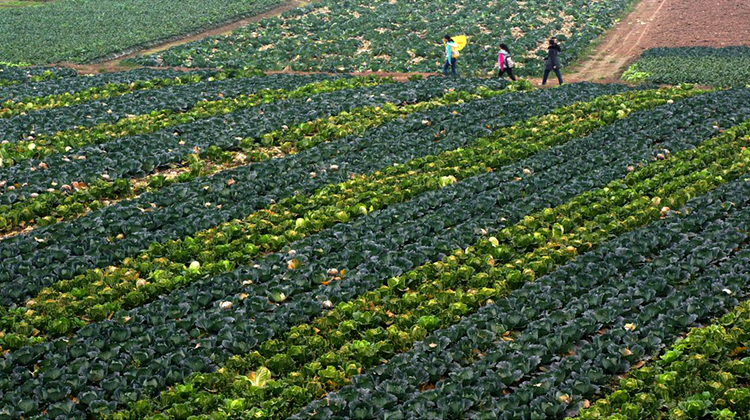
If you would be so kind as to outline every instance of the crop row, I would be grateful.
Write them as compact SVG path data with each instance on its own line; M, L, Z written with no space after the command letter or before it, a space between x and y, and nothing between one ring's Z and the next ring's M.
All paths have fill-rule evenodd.
M622 78L631 81L643 81L667 84L694 83L710 86L737 87L745 87L750 86L750 47L727 47L719 48L697 47L676 47L674 48L655 48L647 50L642 54L641 58L626 71Z
M41 74L35 75L29 75L27 80L20 79L22 80L0 77L0 88L10 86L15 86L21 84L31 83L52 80L57 80L59 77L55 75L52 71L48 70Z
M5 193L0 195L0 201L5 205L28 200L36 195L57 191L66 193L84 184L90 184L103 179L110 180L142 176L162 167L181 161L197 151L210 149L215 138L208 135L209 127L226 132L222 139L227 149L236 146L237 137L250 130L242 123L255 122L264 116L268 129L255 131L256 135L263 134L266 130L280 128L283 122L290 122L287 107L298 105L297 101L279 101L277 107L273 98L291 94L301 95L302 91L321 87L325 90L354 87L379 82L371 79L335 79L331 82L319 77L287 78L269 77L266 82L250 79L234 83L240 88L233 92L256 91L265 85L290 88L265 91L263 95L244 97L249 101L271 101L233 113L224 114L224 108L212 109L217 102L197 101L198 109L190 109L195 104L189 103L182 112L152 112L146 115L127 118L113 124L103 123L93 127L63 131L53 135L40 135L34 143L34 150L21 148L20 154L55 153L46 142L71 152L50 156L41 161L28 160L9 168L0 169L1 185ZM408 90L390 84L372 92L366 89L360 93L381 93L385 95L393 91ZM147 143L150 154L132 152ZM385 96L381 98L369 98L370 104L394 99ZM70 145L93 143L103 143L73 150ZM235 132L233 126L243 127L242 131ZM7 148L16 148L18 144L8 144ZM155 131L152 135L137 135L141 132L150 133ZM135 161L127 168L128 158ZM330 115L321 109L319 114ZM37 147L37 141L44 144ZM178 137L181 132L186 137ZM234 134L231 141L227 137Z
M685 338L679 340L656 360L643 367L634 370L625 378L620 380L615 390L579 413L577 417L584 420L609 418L634 419L659 419L663 418L682 419L712 418L724 420L738 418L750 411L750 393L747 386L750 359L747 358L748 336L750 329L750 303L744 302L732 311L715 320L712 324L691 330Z
M376 83L371 87L357 90L353 93L339 91L315 94L304 100L300 98L266 103L233 112L223 113L224 107L215 110L202 119L194 119L197 115L178 113L156 114L153 122L146 116L136 116L147 120L138 125L126 119L123 127L103 123L99 133L96 127L62 132L74 142L91 137L102 137L94 144L40 161L29 160L9 168L0 169L0 178L5 181L5 191L13 185L17 199L27 197L32 193L41 193L52 187L58 189L73 182L92 182L105 174L111 179L143 176L150 169L162 167L181 160L196 149L203 151L214 145L224 150L236 148L240 140L246 137L256 137L281 128L355 108L355 104L342 102L345 96L362 98L358 106L376 105L388 102L414 102L446 92L433 80L404 85L377 83L380 79L356 78L348 82L354 85ZM149 123L158 124L159 119L170 119L175 124L154 133ZM293 78L286 81L292 91L301 86ZM132 153L148 143L149 154ZM471 81L456 82L456 88L473 85ZM48 168L42 171L35 170L42 163ZM345 81L335 78L332 82L347 85ZM3 193L0 198L5 204L10 203ZM428 91L424 92L414 88L422 88ZM492 81L492 85L503 85ZM117 129L128 128L125 132Z
M618 355L609 349L600 356L578 343L582 336L613 326L599 324L603 319L616 320L619 315L615 311L620 304L632 318L630 324L627 317L618 326L632 331L636 329L652 342L656 336L664 339L665 335L679 333L692 318L679 313L670 317L671 329L658 329L650 333L642 331L647 319L661 313L657 306L649 307L647 298L654 302L669 296L667 308L679 300L658 281L648 284L663 276L671 286L685 284L709 263L724 260L747 240L748 222L746 211L741 210L732 219L719 223L707 238L695 238L675 237L679 242L677 247L686 257L671 251L658 256L652 267L641 265L652 260L643 258L631 259L637 282L632 282L632 276L616 277L617 285L613 287L611 271L600 278L606 285L596 290L589 281L578 287L578 293L585 291L586 295L577 302L554 303L553 308L566 311L548 313L549 318L560 325L556 331L546 320L540 332L515 331L508 337L516 342L508 345L515 346L525 337L532 346L530 351L521 350L512 357L543 356L533 364L544 365L553 360L553 365L540 369L543 373L529 375L531 380L520 385L517 381L523 375L532 373L537 366L528 365L523 373L516 371L515 367L502 364L493 367L506 352L494 353L478 345L480 356L469 355L468 361L479 361L467 369L461 368L442 374L451 379L434 383L436 389L419 396L412 401L434 407L430 402L449 401L461 401L452 408L460 407L468 418L475 418L468 408L475 407L478 418L509 418L504 411L527 417L542 415L557 417L581 399L581 395L590 396L594 387L581 381L581 362L598 358L599 368L608 374L617 372L644 355L653 352L653 348L627 347ZM533 309L515 306L515 310L528 317L552 309L543 305L532 305ZM547 285L568 284L571 273L565 273ZM629 257L627 248L622 247L616 251L620 258ZM551 349L545 356L535 344L540 344ZM498 386L496 375L513 387ZM555 356L563 358L573 355L580 358L561 361L554 360ZM547 295L559 300L563 295L557 291ZM610 343L596 343L599 353ZM499 399L492 404L485 404L494 395ZM593 306L580 308L580 303L593 303ZM709 295L721 289L714 285ZM477 389L476 385L484 383L488 386ZM747 183L745 179L743 188L746 195ZM742 282L731 290L741 289ZM705 319L706 312L696 314ZM605 296L611 303L600 301ZM704 305L701 309L705 311L711 305ZM506 344L498 340L499 348ZM576 308L577 313L566 309Z
M438 72L446 58L438 40L444 35L466 34L469 40L459 59L461 71L485 74L491 72L497 55L498 42L505 41L513 47L519 71L528 75L542 70L546 46L545 40L554 35L563 41L564 55L563 64L569 63L588 47L591 41L614 22L618 15L630 2L625 0L591 2L580 0L552 1L544 0L522 3L489 3L479 0L462 0L458 2L421 0L407 3L378 0L369 2L324 0L291 10L276 18L266 19L235 31L227 36L211 37L151 55L132 59L140 64L164 66L213 67L233 68L248 66L265 70L281 70L288 67L294 70L343 72L363 71Z
M68 279L96 266L102 267L135 255L151 243L182 237L232 219L245 217L254 210L267 207L272 199L277 200L293 195L295 191L310 193L330 183L345 182L350 172L365 173L418 156L433 154L463 146L476 137L472 134L486 132L485 124L492 123L487 116L500 115L508 104L516 106L517 114L499 117L498 122L513 122L576 98L592 97L602 89L592 86L588 89L568 90L571 97L544 93L503 95L495 98L474 101L446 109L436 109L387 124L362 137L349 139L345 142L324 143L313 149L285 158L223 172L208 178L170 186L155 193L99 210L72 222L50 226L0 242L0 251L4 256L5 270L13 267L14 278L6 277L7 297L18 301L29 294L60 279ZM44 272L26 270L34 261L46 268ZM329 163L341 165L341 170L322 171L324 165L330 169ZM65 259L58 261L53 258L64 249L69 250ZM449 121L457 130L441 134ZM435 126L423 124L425 116L434 122ZM9 280L23 289L14 292ZM281 172L288 174L283 178L269 176ZM369 95L366 91L361 98L367 104ZM311 170L320 172L314 177L309 174ZM254 188L238 188L246 183Z
M185 182L235 167L276 157L281 157L311 148L322 142L329 142L348 136L361 134L366 130L413 113L503 93L479 86L476 93L461 91L448 92L441 97L413 104L398 105L391 103L375 106L356 108L330 117L318 119L268 133L259 138L246 138L240 141L237 151L222 151L214 146L201 154L191 154L185 162L173 166L167 171L169 178L157 172L140 179L108 181L98 179L92 186L77 185L73 193L57 190L41 194L29 199L17 202L10 206L0 206L0 210L4 215L0 222L0 233L34 225L37 221L43 226L70 219L103 206L111 200L131 199L145 192L154 192L172 183ZM518 88L515 84L509 90L514 90Z
M271 340L262 344L259 351L243 359L229 359L229 369L210 375L196 375L189 385L212 390L198 396L195 404L199 410L218 409L227 397L231 400L243 399L251 416L274 418L287 416L315 396L321 396L345 384L352 375L390 358L395 352L404 351L428 332L455 322L462 316L475 310L489 299L497 299L524 282L549 271L556 265L612 236L659 218L660 212L649 199L640 198L648 189L671 179L670 185L651 194L669 193L696 182L703 187L693 189L687 194L702 194L722 180L702 183L700 178L709 179L735 161L731 151L738 149L738 144L731 141L737 133L730 133L723 138L710 141L696 150L677 155L666 162L653 164L594 193L586 193L563 206L526 217L517 225L499 232L496 237L484 239L465 253L457 253L441 263L429 265L388 281L386 285L352 302L340 305L326 317L291 330L283 341ZM263 367L282 376L269 390L260 392L237 376ZM749 170L750 157L745 156L742 162L733 164L734 173L724 172L729 180ZM179 396L184 387L162 396L161 401L183 401ZM188 405L180 405L171 413L176 417L182 417L178 410L187 409ZM309 348L300 343L318 343ZM706 164L710 168L696 175ZM215 394L223 388L228 394ZM628 199L633 200L631 205L623 205Z
M32 83L49 80L57 80L63 78L76 76L76 72L71 69L48 67L10 67L0 65L0 88L17 85L25 85L31 82Z
M288 287L301 287L310 282L312 267L303 266L298 270L288 271L283 258L276 253L257 263L259 268L251 267L228 275L201 280L152 304L114 316L112 321L99 322L83 328L71 344L73 352L69 355L66 349L50 345L36 346L11 353L16 361L46 358L45 366L60 366L72 364L69 369L78 370L79 362L64 363L70 356L81 362L81 357L90 358L90 363L98 363L98 352L85 355L77 351L79 340L88 341L88 337L103 337L107 343L101 352L111 345L122 348L116 352L124 363L131 359L129 355L148 356L139 363L140 368L128 367L116 375L119 383L136 385L134 392L116 398L124 401L143 392L153 392L165 381L175 381L207 361L200 356L190 357L190 366L178 362L189 357L183 351L204 353L212 359L226 357L227 352L243 352L245 348L273 331L269 329L286 328L320 311L319 292L296 293ZM416 231L404 224L413 218L400 214L408 208L407 203L398 211L374 212L359 221L339 225L323 237L298 242L295 246L296 253L321 262L314 271L326 273L325 266L352 270L352 275L325 286L327 294L352 296L372 288L384 278L398 273L399 267L407 269L423 262L425 258L433 259L453 248L466 246L475 236L477 225L453 226L454 220L460 219L470 209L485 207L480 212L486 222L496 218L486 199L462 208L447 210L441 218L424 220ZM218 307L219 302L231 290L245 290L253 296L244 300L255 319L227 318ZM281 282L291 299L281 305L275 315L261 313L269 308L264 285L272 276ZM191 341L188 334L194 322L206 329L200 346L191 345L182 350L184 337ZM530 188L545 187L547 199L557 199L557 187L570 188L563 183L557 186L536 182L530 177L526 182ZM516 220L543 202L530 195L529 200L518 205L513 212ZM511 182L524 166L517 166L513 171L487 173L483 177L502 175L498 182ZM504 202L525 193L510 186L497 197ZM447 199L433 196L422 201L423 205L439 208ZM566 154L558 152L539 159L537 164L563 159ZM91 382L100 398L111 399L112 393ZM478 181L461 194L471 200L473 188L486 188ZM580 154L600 142L593 140L579 149ZM383 237L383 230L398 223L399 228ZM449 194L452 189L466 184L461 183L441 190L439 194ZM246 277L256 279L259 285L241 284ZM588 188L590 184L585 182L576 186L578 192ZM180 317L179 332L172 330L176 326L174 317ZM447 243L443 242L446 235L459 235ZM124 345L119 340L130 335L134 337ZM375 224L373 217L388 216ZM364 242L353 249L352 240ZM572 174L576 174L577 165L571 164ZM128 330L125 336L119 332L123 326ZM229 322L232 326L216 335ZM122 364L118 363L111 369L123 369ZM624 172L625 162L621 162L619 172ZM382 232L373 234L374 225ZM166 330L173 339L166 341ZM426 233L432 229L438 229L435 234ZM120 324L126 315L128 320L126 324ZM375 248L374 239L382 244ZM350 230L353 224L359 233ZM424 210L415 209L417 216ZM402 240L408 241L406 245L399 245ZM331 249L332 243L340 249ZM242 339L238 343L232 337ZM154 354L154 345L159 351Z
M723 287L734 294L747 284L747 239L748 217L725 202L686 223L678 220L666 234L647 228L638 232L650 240L638 251L628 249L633 242L645 239L628 234L629 242L616 240L617 247L607 245L592 255L585 255L552 275L544 277L460 322L456 327L441 331L419 344L403 359L391 360L388 365L352 380L353 385L328 396L328 404L322 401L312 405L296 418L304 418L316 410L318 418L400 418L398 413L419 413L415 418L472 418L556 418L591 395L612 376L654 351L696 319L704 319L732 305L737 300L720 291ZM739 275L729 279L701 272L737 253L740 259L729 266ZM367 395L371 400L376 394L380 404L363 404ZM684 232L685 224L701 233ZM676 266L664 263L669 258Z
M432 102L422 103L414 105L407 105L405 109L401 110L395 107L391 108L386 108L392 110L390 111L395 111L397 115L404 111L412 111L418 109L426 109L440 103L440 101ZM235 223L236 226L224 226L220 229L215 229L215 231L228 230L239 231L241 226L252 226L252 224L246 222L242 224ZM84 277L81 277L79 281L73 282L67 282L63 285L61 285L63 290L77 287L76 284L84 281ZM466 98L465 96L457 94L450 94L446 96L449 101L462 100ZM207 232L201 235L201 236L204 241L210 240L213 241L214 232ZM40 297L40 299L49 303L53 301L49 299L58 300L52 297L49 293L45 295ZM146 256L145 254L143 258L139 258L140 262L132 267L125 266L121 267L128 270L135 267L142 266L143 260ZM158 261L162 259L163 251L149 258L151 259L155 259ZM212 246L211 242L207 242L202 245L199 245L198 248L204 248ZM304 131L309 133L310 129L316 126L316 124L309 124L308 128ZM247 245L240 244L239 246L235 243L234 248L240 249ZM269 136L277 140L284 140L284 137L273 136ZM275 212L279 212L279 208L275 208L276 206L269 209ZM204 263L212 261L207 261L205 255L200 261ZM161 276L164 278L160 279L160 284L167 280L166 276ZM144 277L148 278L150 274L153 275L153 269L151 273L144 273ZM355 113L354 114L345 116L348 118L353 115L354 116L359 115ZM172 248L175 248L179 243L171 245ZM313 141L315 137L307 139L309 141ZM134 286L134 283L130 282L128 286ZM214 271L209 267L207 271L209 272ZM180 260L184 260L185 256L183 254ZM174 259L175 255L170 255L171 258ZM283 228L278 231L283 233ZM227 252L222 252L219 254L226 254ZM317 201L314 197L312 201ZM112 282L106 281L104 283L110 283ZM199 272L203 272L207 270L202 270ZM249 257L251 257L254 255L250 254ZM490 92L485 94L491 94L491 90ZM302 234L305 232L297 232ZM196 254L195 258L199 258ZM87 287L95 287L90 285ZM109 298L112 298L111 293ZM162 263L158 265L165 265ZM73 304L70 301L69 304ZM174 254L174 252L169 253ZM265 215L265 211L263 214Z
M636 303L643 297L653 298L654 294L642 288L629 289L612 265L627 265L645 280L656 274L651 270L639 270L647 258L656 258L654 263L662 272L675 273L669 263L680 263L672 252L657 258L652 255L669 246L666 237L684 252L697 254L687 259L690 264L703 264L721 259L748 235L738 235L736 227L720 222L710 239L729 242L723 254L712 249L716 245L699 238L686 238L682 229L675 231L664 230L664 221L655 226L616 240L590 255L583 255L568 267L529 284L496 304L461 322L458 326L426 339L409 356L392 360L385 366L364 377L354 379L354 384L338 394L328 394L328 402L335 408L327 410L325 402L317 403L306 409L307 415L317 411L319 418L333 418L344 413L356 418L381 415L385 418L399 418L397 413L423 413L426 417L441 418L447 415L449 409L463 411L467 418L474 418L465 412L472 407L481 407L492 399L517 392L522 403L508 404L507 399L485 418L505 418L502 414L521 413L527 417L540 407L528 400L530 391L547 394L552 384L541 381L531 382L524 392L519 392L519 380L533 378L549 369L537 370L537 365L550 363L556 354L563 355L569 351L564 348L576 343L582 334L599 331L601 319L572 322L558 331L551 329L550 321L563 325L579 318L572 310L584 312L580 304L593 305L595 317L616 319L616 314L603 305L602 300L616 292ZM736 193L726 201L714 202L715 194L700 200L703 206L713 206L713 218L731 211L737 197L741 207L747 204L747 183L743 181L740 197ZM520 338L525 338L531 346L518 353L513 351L505 361L503 353L490 354L480 345L514 346ZM692 203L689 217L694 228L701 229L708 216ZM383 399L383 405L363 404L363 397L373 398L372 392L378 392ZM524 330L536 317L542 317L538 333ZM479 276L472 270L461 277L470 283ZM577 303L565 301L564 296L587 296ZM413 399L412 405L394 408L394 402ZM645 316L625 328L642 328ZM462 369L457 363L476 364L472 369ZM747 216L744 210L739 212L747 231ZM553 347L551 355L539 354L545 347ZM569 403L571 395L567 395L556 403ZM660 312L650 309L644 312L650 317ZM437 381L448 376L454 384ZM585 391L589 385L583 382L578 393ZM638 350L631 348L627 356L634 356ZM554 417L560 413L548 412L543 415ZM596 355L584 354L584 358L594 359ZM616 287L611 281L613 277L618 279ZM435 389L420 396L420 391ZM596 289L597 282L605 286ZM562 337L572 341L562 342ZM651 255L641 253L648 250Z
M177 77L186 73L169 69L162 69L158 70L145 68L137 69L125 72L105 73L95 75L77 76L76 71L66 68L30 67L25 70L36 72L40 69L47 69L60 76L51 80L32 82L0 87L0 102L17 101L22 101L29 98L63 94L67 92L71 93L114 83L128 83L140 80L149 80L155 78ZM209 77L218 71L197 70L191 73L205 77Z
M210 101L200 101L184 112L173 113L166 110L155 111L144 115L139 115L121 119L114 123L102 123L90 128L76 129L44 135L31 136L25 140L0 145L0 156L3 160L3 166L12 166L17 162L68 152L74 153L76 149L92 144L100 144L117 138L160 131L168 127L196 120L203 120L213 117L255 107L261 104L283 100L306 97L315 94L376 85L384 81L375 79L342 78L344 79L325 80L288 89L262 89L250 94L242 94L238 96Z
M82 410L109 410L140 395L146 396L192 372L205 370L234 354L245 353L277 334L318 314L328 300L335 302L352 298L375 287L389 277L414 266L425 258L436 258L434 247L446 254L454 245L444 249L438 234L429 234L425 229L444 229L440 235L452 235L460 228L463 242L476 236L475 230L488 223L498 224L496 211L487 207L488 201L481 200L443 215L449 219L428 219L422 228L401 225L410 217L401 218L399 212L374 212L359 221L340 225L331 233L317 239L303 240L295 245L295 255L272 254L256 262L256 266L238 270L227 275L200 280L151 304L129 311L115 314L110 321L99 322L83 328L70 342L70 349L52 343L29 347L10 353L8 367L45 358L45 367L24 389L31 390L46 371L64 367L64 372L76 372L84 361L105 367L102 375L129 389L116 392L102 388L96 378L85 387L90 392ZM576 172L577 165L588 161L609 168L610 161L605 156L619 157L622 145L635 141L639 146L613 165L612 176L626 173L625 167L629 161L648 161L654 145L649 141L658 131L650 120L634 123L647 115L657 122L674 113L676 104L659 112L642 114L637 118L622 120L601 136L588 139L576 149L584 157L566 166L571 175L585 176L582 181L553 185L531 176L524 183L532 188L545 188L544 198L531 195L509 211L508 218L515 221L534 208L556 198L559 191L582 192L599 183L593 169ZM380 237L386 254L379 250L376 258L368 257L371 244L367 238L374 226L382 229L390 225L387 219L373 224L373 216L392 214L390 224L398 223L397 230ZM499 194L500 204L526 193L522 190L514 192L513 179L525 166L519 164L513 171L482 174L483 181L501 173L497 182L510 183ZM453 227L452 222L470 208L484 206L485 219L478 225ZM697 140L703 131L693 128L690 135L674 126L662 128L686 148L691 143L681 143L686 138ZM311 284L311 280L326 282L327 271L331 266L347 271L343 278L323 285ZM548 155L540 158L535 165L566 158L566 151L552 149ZM304 255L316 263L288 270L288 262ZM330 243L348 244L364 235L363 247L332 249ZM78 350L88 348L89 337L100 337L99 351L87 354ZM115 354L122 362L112 365L98 357L116 347ZM232 300L236 309L228 313L220 308L219 302ZM403 240L420 242L404 249L393 242ZM584 154L593 147L604 155L594 159ZM460 183L440 190L441 196L466 184ZM431 196L432 206L439 206L447 199ZM681 121L677 125L701 123L705 119L697 114L695 123ZM139 360L137 367L125 366L134 356ZM362 230L360 234L348 230L352 223ZM280 303L268 304L273 295ZM696 109L695 103L683 105ZM472 197L468 188L464 196ZM474 187L482 187L479 179ZM646 134L638 134L647 127Z
M103 100L145 90L158 90L165 87L194 84L203 80L202 74L185 73L177 77L157 78L146 80L138 80L127 83L111 83L101 86L97 86L74 92L67 92L55 95L31 97L23 100L9 100L0 104L0 118L7 118L24 113L37 110L64 107L91 101ZM237 71L229 73L233 76L238 77L258 76L263 75L253 71ZM208 78L218 77L219 74Z
M67 107L38 110L6 119L0 119L0 129L8 142L15 142L43 135L50 136L58 132L66 132L69 136L75 129L82 135L94 126L99 126L104 123L111 124L121 120L145 114L169 112L175 113L189 111L196 103L251 94L263 89L283 89L290 90L311 83L333 79L329 77L317 75L306 76L278 75L258 77L236 75L232 77L215 78L216 74L202 74L203 81L193 84L165 87L159 90L159 96L149 91L137 91L127 95L93 101Z
M598 289L610 299L602 302L602 307L589 306L589 312L561 311L553 314L563 320L554 327L554 315L532 326L542 328L523 331L510 345L503 340L493 343L493 348L482 355L498 365L481 375L482 368L451 372L451 382L435 384L442 392L427 392L422 402L448 395L456 397L456 385L463 385L462 401L450 405L452 410L463 408L467 418L495 418L508 419L515 415L530 417L560 417L569 409L582 403L582 399L593 396L596 384L626 370L649 353L658 351L664 341L670 341L696 321L701 321L728 310L736 303L736 299L721 290L740 292L748 286L750 251L747 245L747 223L739 225L746 231L740 235L731 228L710 236L703 237L711 247L682 248L691 253L680 267L663 267L649 271L648 275L629 275L621 287ZM497 397L486 405L481 399L502 390L497 384L471 387L497 375L502 377L506 368L518 375L517 367L531 369L530 374L513 386L507 395ZM548 331L554 336L547 338L540 338ZM429 404L441 412L447 408ZM518 362L522 354L527 360ZM542 373L531 372L538 368Z
M671 92L640 91L613 97L600 97L593 101L560 109L547 116L530 119L521 124L501 130L464 148L418 159L340 184L326 187L309 196L295 196L249 216L245 220L231 222L199 234L187 241L177 241L161 246L152 246L150 251L120 267L118 271L92 279L84 275L72 281L58 283L38 296L20 312L32 311L34 328L43 332L67 333L70 325L83 324L83 319L103 319L121 307L137 305L205 273L215 274L231 270L238 265L248 264L258 253L276 252L288 243L341 222L345 222L386 206L408 200L417 195L501 167L529 156L539 151L584 135L631 112L666 103L668 99L692 95L693 92L678 89ZM60 325L58 319L75 316L74 321ZM554 128L535 132L537 126ZM217 237L217 232L229 233ZM502 148L502 157L496 152Z
M323 144L316 148L316 153L301 153L286 159L262 162L250 167L242 167L190 182L172 185L153 194L149 194L99 210L73 222L49 226L27 234L4 240L0 244L1 251L7 258L2 262L22 269L26 264L15 265L20 260L37 261L46 254L46 272L21 272L14 269L18 276L15 283L23 284L21 295L40 286L36 282L46 278L46 286L59 279L82 273L94 262L94 266L104 266L139 252L153 242L184 236L251 213L254 209L266 207L271 200L291 195L303 185L311 192L326 184L327 177L340 182L349 178L347 173L330 172L329 176L310 177L309 171L340 154L350 162L352 170L368 171L369 166L379 167L405 160L417 153L430 154L432 149L457 147L447 141L435 144L435 136L418 138L420 130L411 130L412 140L402 135L406 127L430 128L417 122L422 113L409 119L393 122L402 131L390 132L388 136L372 134L365 138L356 138L345 147ZM329 109L313 106L316 110L312 117L346 110L352 96L360 98L362 104L380 104L394 100L410 88L390 85L360 90L350 94L339 93ZM444 89L436 86L434 90L422 89L416 99L433 96ZM456 119L460 117L445 111L432 110L441 119ZM60 261L53 260L61 249L69 249L72 256ZM383 161L368 160L363 151L385 155ZM287 118L286 122L293 123L289 118L306 118L292 115L293 109L285 109L282 116ZM285 170L289 176L284 178L266 177L266 173L278 173ZM485 104L472 102L466 105L472 110L481 108ZM388 92L388 95L371 95L375 92ZM254 188L239 188L245 182ZM269 121L270 116L265 114L258 117ZM236 138L231 138L234 145L240 141Z

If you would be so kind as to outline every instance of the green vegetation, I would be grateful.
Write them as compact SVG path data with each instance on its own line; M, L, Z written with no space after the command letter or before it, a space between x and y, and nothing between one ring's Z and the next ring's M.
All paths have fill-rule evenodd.
M664 84L692 83L709 86L726 87L743 87L750 86L750 47L728 47L720 48L698 47L683 47L681 48L656 48L645 51L639 60L630 67L623 75L623 79L630 82L650 82Z
M12 7L16 7L37 6L43 4L45 0L0 0L0 9L5 8Z
M76 75L75 71L70 69L46 67L28 67L4 62L0 62L0 88L8 86L21 85L29 83L58 79L66 77L72 77Z
M578 57L599 34L612 25L614 20L629 4L629 0L609 0L594 2L583 0L552 1L548 0L517 1L449 0L388 1L324 0L284 13L281 17L266 19L257 24L242 28L227 36L209 38L135 60L140 64L198 67L253 67L265 70L279 70L288 67L294 70L317 70L339 72L372 70L433 72L441 69L444 59L443 36L465 34L469 39L468 46L461 52L460 67L462 72L486 74L492 70L497 58L499 43L506 42L511 46L520 74L538 73L543 65L542 59L546 54L546 39L554 35L558 36L564 49L561 59L565 65Z
M11 7L0 9L0 61L40 64L65 61L86 62L154 43L158 41L207 28L244 16L258 14L279 4L282 0L132 0L125 2L114 0L61 0L41 4L33 7Z
M560 418L581 412L582 419L741 418L749 408L747 304L732 312L750 288L750 89L702 89L685 83L667 88L583 83L537 90L527 81L430 77L399 83L387 78L320 75L263 75L252 69L182 72L147 69L85 77L57 68L2 66L0 93L0 376L0 418L183 419L252 419ZM691 328L716 322L673 344Z
M679 340L656 360L634 371L627 377L620 380L617 388L605 398L597 401L578 417L583 420L596 419L692 419L710 418L719 420L742 419L750 412L750 359L748 351L750 344L750 303L744 302L732 311L715 320L714 324L691 330L685 339ZM732 294L731 289L724 289L723 293Z

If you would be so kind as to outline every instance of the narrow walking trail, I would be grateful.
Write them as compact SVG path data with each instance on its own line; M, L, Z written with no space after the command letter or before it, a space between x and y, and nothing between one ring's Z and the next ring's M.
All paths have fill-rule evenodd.
M638 57L643 50L640 46L653 26L664 6L669 0L641 0L627 17L621 21L605 35L588 59L583 59L578 66L573 67L573 72L569 78L579 81L608 81L618 78L628 65Z

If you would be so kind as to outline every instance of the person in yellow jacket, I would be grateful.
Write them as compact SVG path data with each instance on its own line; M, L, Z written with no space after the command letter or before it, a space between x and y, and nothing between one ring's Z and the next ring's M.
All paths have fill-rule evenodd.
M456 63L458 55L458 45L453 40L450 36L446 35L443 40L446 47L445 54L445 63L443 69L444 76L448 76L448 72L449 66L452 70L452 74L455 78L457 76Z

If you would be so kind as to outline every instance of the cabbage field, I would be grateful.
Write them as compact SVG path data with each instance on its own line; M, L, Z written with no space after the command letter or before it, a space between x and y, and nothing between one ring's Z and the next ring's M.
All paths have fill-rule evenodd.
M640 58L623 74L623 79L634 82L643 81L665 84L694 83L707 86L730 87L750 87L750 47L735 46L718 48L700 47L665 48L655 48L645 51Z
M10 8L0 8L0 61L15 63L45 64L66 61L81 63L123 53L168 39L214 27L245 16L256 15L280 5L284 0L54 0L26 7Z
M506 42L510 47L521 74L539 73L543 66L542 58L546 55L547 38L557 35L563 46L562 63L566 64L578 57L598 35L602 34L633 1L627 0L533 0L520 2L507 0L399 0L321 0L237 30L228 36L211 37L149 56L134 58L134 62L146 65L239 68L251 67L266 70L281 70L288 67L293 70L341 72L363 71L428 72L439 71L444 61L442 41L443 35L468 35L468 45L461 53L459 65L462 72L483 73L491 72L496 61L500 43Z
M65 68L45 67L22 67L12 66L5 64L0 64L0 88L4 88L16 85L16 90L25 90L30 86L36 86L36 84L30 84L27 82L36 82L56 80L62 83L63 79L68 77L77 76L77 74L74 70Z
M0 419L563 419L742 418L750 408L750 89L707 90L687 85L664 87L579 83L538 91L525 81L431 78L403 83L372 77L309 75L262 75L253 70L178 71L146 69L84 77L63 70L3 68L0 104Z

